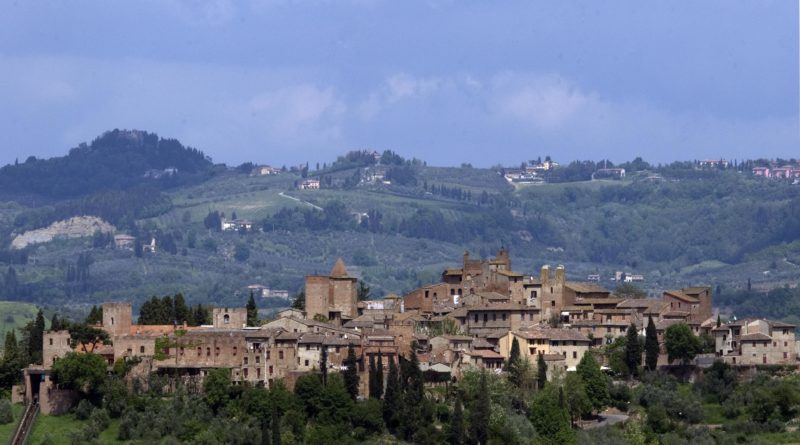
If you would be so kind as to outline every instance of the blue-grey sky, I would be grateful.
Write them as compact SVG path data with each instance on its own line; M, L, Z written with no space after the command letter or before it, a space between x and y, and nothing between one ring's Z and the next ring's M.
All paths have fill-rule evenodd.
M353 148L390 149L439 165L515 163L548 154L560 161L608 158L619 161L641 156L654 162L702 158L799 157L798 74L798 2L792 0L618 1L500 1L288 0L24 1L0 1L0 163L59 154L112 128L143 129L178 139L211 155L216 161L236 164L245 161L279 164L325 161Z

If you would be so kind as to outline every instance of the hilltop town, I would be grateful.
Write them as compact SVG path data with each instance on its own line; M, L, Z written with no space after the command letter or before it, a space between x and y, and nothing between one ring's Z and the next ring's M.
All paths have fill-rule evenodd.
M215 370L224 370L234 384L250 384L271 388L279 382L291 390L304 374L345 372L353 366L359 375L358 397L368 398L375 379L376 362L381 367L379 387L383 387L391 364L413 355L430 381L459 381L468 371L481 370L506 375L513 360L543 363L548 381L575 371L586 355L593 355L607 372L616 372L604 351L633 330L636 337L646 337L653 328L659 345L654 368L686 367L707 368L717 360L734 367L777 365L798 368L794 325L766 319L731 320L723 323L715 314L712 289L703 286L663 291L661 298L622 298L595 283L568 281L565 267L543 265L536 275L514 271L510 251L501 248L492 259L478 259L465 252L460 263L442 271L441 280L416 289L403 296L389 295L379 299L357 301L358 279L349 274L345 263L339 258L327 275L306 276L304 307L280 311L275 318L254 324L246 308L214 307L210 325L188 326L185 319L166 325L135 324L130 303L119 302L102 304L102 320L94 326L107 334L107 342L76 343L69 330L44 331L41 364L25 368L24 385L13 388L14 401L35 402L45 415L64 414L81 399L78 390L61 387L51 372L61 359L77 352L100 355L110 369L120 362L132 364L126 379L144 378L152 373L200 383ZM668 331L681 326L697 337L701 348L673 358ZM355 353L355 361L348 362L348 353Z

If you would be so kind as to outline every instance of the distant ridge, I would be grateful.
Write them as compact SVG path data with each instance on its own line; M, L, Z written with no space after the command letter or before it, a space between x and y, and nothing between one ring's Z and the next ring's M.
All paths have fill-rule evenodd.
M56 199L73 198L104 190L124 190L141 184L154 183L160 189L201 181L211 175L212 162L202 151L182 145L178 140L161 138L156 134L138 130L115 130L104 133L89 144L83 143L69 151L66 156L41 159L30 157L24 162L7 165L0 169L0 189L5 198L18 193Z

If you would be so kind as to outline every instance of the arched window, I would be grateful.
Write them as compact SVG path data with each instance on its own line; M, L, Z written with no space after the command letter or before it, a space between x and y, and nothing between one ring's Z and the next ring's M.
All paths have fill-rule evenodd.
M111 317L111 325L114 325L115 323L115 321L114 317Z
M228 324L230 320L230 316L227 314L225 314L223 318L223 320L224 324Z

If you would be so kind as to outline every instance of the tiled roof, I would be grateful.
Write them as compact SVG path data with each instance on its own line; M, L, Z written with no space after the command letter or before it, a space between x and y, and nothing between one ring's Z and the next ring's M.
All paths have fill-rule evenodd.
M614 297L609 297L605 298L578 298L575 303L578 304L605 305L617 305L624 300L623 299Z
M571 282L566 282L565 287L570 289L578 293L605 293L610 294L610 291L598 285L593 283Z
M771 341L772 339L771 337L765 334L761 333L754 333L752 334L748 334L740 336L740 341Z
M520 278L523 277L523 274L517 272L505 270L498 270L497 273L504 276L511 277L516 277Z
M514 332L514 335L516 335L526 339L542 339L558 341L576 341L587 342L591 341L577 330L571 329L545 328L536 328L529 330L523 330Z
M344 262L340 256L336 261L330 273L330 277L335 278L350 278Z
M690 296L679 290L668 290L663 292L666 295L668 295L686 302L695 304L700 302L697 298Z

